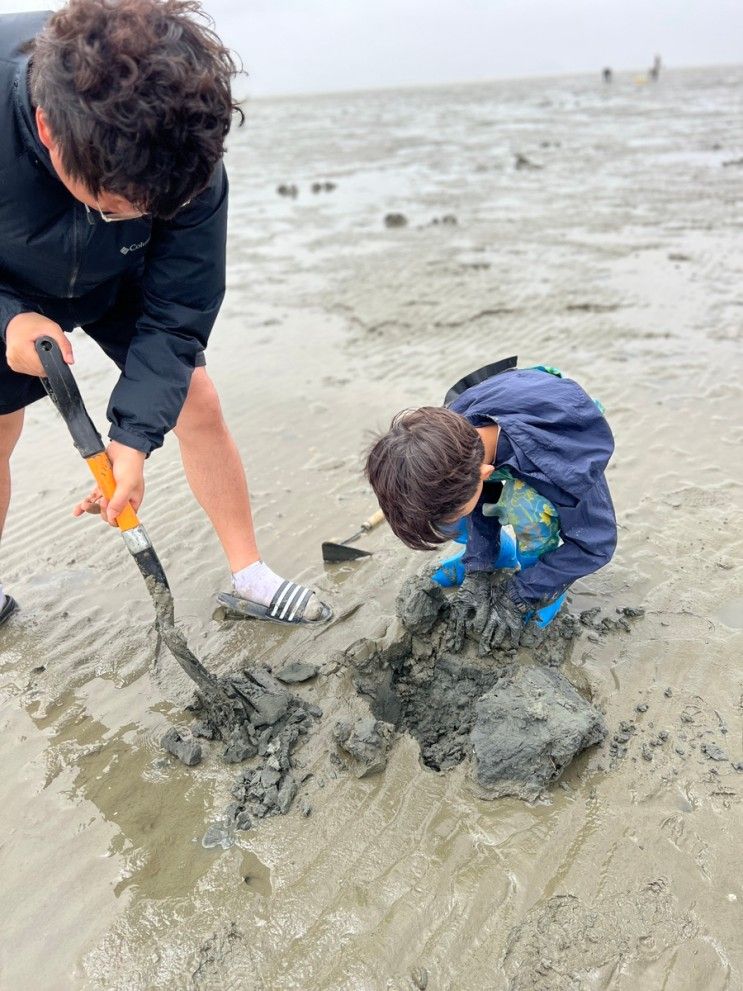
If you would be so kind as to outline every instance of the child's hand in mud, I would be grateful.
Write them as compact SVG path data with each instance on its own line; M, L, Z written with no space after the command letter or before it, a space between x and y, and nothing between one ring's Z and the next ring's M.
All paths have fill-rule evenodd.
M467 574L452 603L445 647L451 652L458 653L462 649L467 633L480 634L484 629L489 614L491 595L491 572L476 571Z
M495 587L492 591L489 604L489 613L480 638L479 647L479 656L484 656L494 649L504 646L518 646L524 627L524 615L525 609L515 601L510 591L508 583Z

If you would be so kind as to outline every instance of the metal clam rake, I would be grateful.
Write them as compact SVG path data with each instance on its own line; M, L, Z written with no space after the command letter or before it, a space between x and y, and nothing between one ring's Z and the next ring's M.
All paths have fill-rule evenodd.
M214 699L222 696L225 702L229 701L224 692L224 687L216 677L209 673L189 648L182 633L175 626L173 597L162 565L143 526L131 506L127 505L116 521L127 548L134 559L144 579L155 608L158 628L164 642L183 669L207 698ZM42 379L45 388L71 433L74 445L85 460L103 495L109 500L113 495L116 487L111 464L102 440L86 409L72 372L63 359L60 348L54 339L42 336L36 342L35 347L47 377Z
M373 552L350 546L351 542L375 528L385 519L383 511L379 509L360 525L360 529L350 537L338 542L326 541L322 543L322 558L327 563L337 563L350 561L371 555Z

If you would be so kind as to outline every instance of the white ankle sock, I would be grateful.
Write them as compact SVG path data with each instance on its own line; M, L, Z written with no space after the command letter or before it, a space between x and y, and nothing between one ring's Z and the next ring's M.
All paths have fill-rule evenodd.
M2 582L0 582L0 609L2 609L5 603L5 598L6 598Z
M284 580L273 572L261 559L260 560L237 572L233 573L233 585L236 593L242 597L264 605L269 605L275 593Z
M271 602L277 590L285 579L275 574L263 561L260 560L233 574L233 586L237 596L268 606ZM322 605L314 593L308 601L303 614L304 618L310 621L318 618L322 611Z

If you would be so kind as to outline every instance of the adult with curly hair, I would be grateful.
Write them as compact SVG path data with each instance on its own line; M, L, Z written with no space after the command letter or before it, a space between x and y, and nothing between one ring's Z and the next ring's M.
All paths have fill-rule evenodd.
M137 510L144 496L144 461L172 429L178 438L186 477L195 496L211 520L232 570L234 591L250 615L287 622L322 622L331 611L308 589L279 577L260 558L255 538L246 479L238 451L224 421L215 387L206 371L204 351L224 295L228 185L222 157L234 113L241 114L230 92L235 62L194 0L72 0L58 12L0 16L0 368L0 533L11 497L9 459L22 430L25 407L44 395L34 343L40 336L54 337L70 365L74 354L65 332L81 326L118 366L121 374L108 403L109 445L117 491L107 502L96 489L74 508L75 516L99 507L111 525L128 501ZM15 610L16 602L0 586L0 624Z

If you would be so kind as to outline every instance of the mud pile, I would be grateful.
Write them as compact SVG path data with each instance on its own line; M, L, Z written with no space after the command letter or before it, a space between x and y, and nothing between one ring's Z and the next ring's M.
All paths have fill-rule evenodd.
M607 730L603 717L560 672L547 668L516 668L477 702L475 722L470 735L475 779L490 798L513 795L529 799L536 799L546 786L557 780L566 766L582 751L604 739Z
M360 778L383 772L397 733L407 733L417 741L424 766L441 773L465 762L482 797L516 796L532 802L545 792L581 752L603 741L608 731L603 717L587 697L587 685L576 686L565 674L574 643L583 633L592 638L630 629L628 620L642 614L640 610L618 610L618 618L603 617L596 608L574 617L565 610L545 631L527 627L518 648L497 649L481 658L475 641L469 641L458 655L447 648L449 596L424 573L405 581L396 600L397 618L381 640L358 640L343 652L354 688L369 704L364 712L345 713L326 734L332 764ZM260 666L214 681L214 691L200 690L192 709L197 717L188 735L172 729L161 741L168 751L186 764L197 764L202 756L200 740L212 741L211 750L221 745L221 757L227 764L248 762L232 789L233 798L215 832L214 842L226 843L235 830L249 830L257 820L289 811L306 776L296 771L293 752L318 723L323 711L285 687L317 676L318 666L293 660L274 675ZM618 754L616 739L611 745L611 756Z
M189 708L198 717L191 727L191 739L174 729L168 730L161 742L166 750L189 766L201 760L201 748L195 738L223 743L221 759L230 765L252 760L251 766L240 774L232 791L235 801L228 806L222 824L215 828L216 842L222 843L222 839L233 827L242 830L250 829L256 819L287 812L292 805L300 784L294 773L293 751L323 712L320 708L289 691L265 669L257 667L215 681L219 689L210 695L201 691ZM314 666L295 662L287 668L285 676L288 681L305 680L317 673Z
M367 699L374 718L412 736L418 741L424 765L442 772L470 759L470 772L483 797L517 796L529 800L537 798L583 750L602 741L608 732L603 716L558 669L568 659L575 639L586 625L594 626L566 613L553 622L547 631L528 630L521 647L479 658L475 642L468 642L459 655L447 651L446 635L449 606L446 594L425 575L407 580L397 599L398 620L382 642L361 640L346 651L357 691Z

